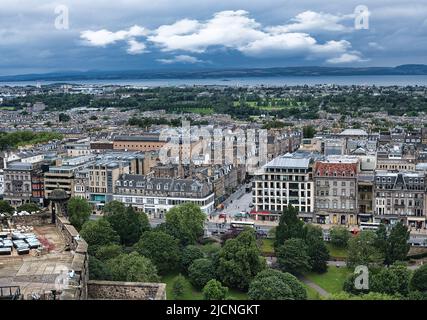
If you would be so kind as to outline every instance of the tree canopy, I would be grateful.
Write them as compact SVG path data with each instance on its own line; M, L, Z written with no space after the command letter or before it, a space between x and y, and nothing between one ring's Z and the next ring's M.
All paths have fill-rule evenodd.
M410 234L407 228L403 223L400 222L393 226L388 236L386 245L385 249L385 264L390 265L397 261L404 261L406 258L410 248L410 244L408 242Z
M31 212L35 212L40 210L40 207L35 203L25 203L17 208L17 210L18 212L23 211Z
M383 260L383 257L380 251L376 246L376 234L372 231L362 231L357 235L351 238L348 242L348 254L347 263L350 267L354 267L358 265L365 265L369 267L374 264L381 264Z
M303 300L307 299L307 294L306 290L300 281L294 276L288 273L284 273L278 270L267 268L256 275L249 288L248 295L251 300Z
M331 229L330 234L330 239L331 243L337 247L343 248L347 247L349 239L350 239L350 234L346 227L340 226L336 226Z
M242 232L234 239L227 240L219 252L217 273L223 283L230 287L242 289L242 290L247 289L253 277L266 267L266 263L264 258L260 256L260 251L257 245L254 231L249 229Z
M227 296L228 292L228 288L223 286L222 286L221 282L218 281L214 279L212 279L207 282L202 291L204 300L225 300Z
M284 244L277 249L277 261L279 266L282 271L291 273L292 274L300 274L311 269L310 262L310 258L307 251L307 246L303 239L291 238L293 239L286 240Z
M112 280L117 281L140 282L158 282L160 279L157 274L157 270L156 266L152 263L150 259L140 255L136 252L132 252L128 254L122 254L115 258L108 260L107 265L111 273Z
M199 288L203 288L210 279L215 279L215 269L211 259L202 258L201 259L197 259L189 266L188 273L190 281L195 287Z
M67 209L70 223L78 230L80 230L85 222L88 221L92 211L92 207L91 206L86 199L81 198L77 197L73 197L68 200Z
M86 241L89 247L89 253L95 253L99 247L111 244L118 244L120 239L118 235L107 220L103 218L93 221L87 221L83 226L80 232L80 236Z
M8 201L2 200L0 200L0 213L6 213L10 215L13 214L14 210L14 208L10 205Z
M283 212L280 217L279 225L276 227L276 231L275 246L276 248L283 244L287 240L291 238L304 238L304 223L298 217L298 210L290 204Z
M182 250L181 259L181 267L183 271L187 272L190 265L197 259L199 259L204 258L204 254L202 250L197 246L193 245L188 245Z
M150 226L148 220L148 218L145 213L137 213L131 206L127 207L122 203L117 201L112 201L105 205L104 211L105 217L109 222L114 230L119 234L122 245L130 246L136 243L140 238L143 232L150 230Z
M410 281L410 286L411 290L423 292L421 293L427 293L427 264L424 264L416 270L414 272L412 277Z
M135 244L134 249L142 255L149 258L157 267L159 273L165 273L176 268L180 261L180 252L179 241L170 235L164 232L155 230L153 231L144 232L139 241Z
M199 237L203 235L204 229L204 223L206 219L206 215L201 211L200 207L192 203L187 203L180 205L176 206L171 209L166 213L166 217L165 228L171 235L180 240L181 244L184 245L195 244Z

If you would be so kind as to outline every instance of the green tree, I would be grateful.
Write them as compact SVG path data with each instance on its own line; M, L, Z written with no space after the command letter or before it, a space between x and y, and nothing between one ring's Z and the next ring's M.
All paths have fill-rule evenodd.
M6 213L10 215L14 213L14 208L10 205L8 201L2 200L0 200L0 213Z
M358 235L351 238L348 242L348 255L347 262L348 266L353 267L360 265L364 265L369 266L381 264L383 260L383 256L376 246L376 234L371 231L361 231Z
M386 249L385 256L385 264L390 265L397 261L404 261L406 258L410 248L410 244L408 242L410 234L407 228L403 223L399 222L392 228L389 236L388 236Z
M418 291L422 293L427 294L427 264L425 264L420 267L414 271L413 275L410 281L410 286L411 290L416 291Z
M260 251L257 245L254 231L249 229L242 232L234 239L227 240L219 252L217 266L217 273L220 277L223 283L230 287L242 289L242 290L247 289L253 277L266 267L266 263L264 258L260 256Z
M111 280L111 273L105 262L100 260L93 256L89 256L89 279L92 280Z
M396 263L387 268L383 268L377 273L373 275L372 280L370 287L371 291L392 295L401 294L399 295L406 296L409 292L409 285L411 273L404 264L400 263Z
M312 242L319 241L323 241L323 232L320 226L318 226L311 224L305 224L304 227L304 234L307 245L308 244Z
M118 235L106 219L102 218L95 221L87 221L83 226L80 232L80 236L86 241L89 247L89 253L95 253L99 247L110 244L118 244L120 239Z
M256 275L250 285L248 294L250 299L257 300L277 300L281 296L286 299L299 300L307 300L307 293L304 286L296 277L289 273L284 273L278 270L267 268ZM266 284L277 283L271 288L268 286L263 286L263 283ZM262 280L270 279L274 280L266 283ZM291 290L289 295L287 291L288 287ZM286 294L282 295L284 291Z
M17 208L18 213L19 212L24 211L31 212L35 212L40 210L40 208L37 204L33 203L25 203ZM1 212L1 208L0 210Z
M314 127L310 125L311 126L304 126L303 129L303 137L306 138L313 138L316 133L316 131Z
M182 297L183 296L186 284L186 279L180 273L175 279L173 283L172 291L173 295L176 300L180 300Z
M150 259L140 255L136 252L133 252L129 254L122 254L115 258L111 259L107 262L107 266L111 272L112 280L115 281L142 282L158 282L161 280L157 274L157 270L155 266Z
M291 273L292 274L300 274L310 270L310 258L307 252L307 247L304 241L300 239L293 238L293 239L286 240L284 244L278 248L277 253L277 261L279 266L282 271Z
M306 242L307 246L307 253L309 257L309 261L312 271L319 273L323 273L327 271L327 262L330 256L328 249L325 244L323 240L314 240L310 242Z
M249 288L248 295L251 300L292 300L292 292L288 285L280 280L279 278L273 277L265 277L267 278L256 279L252 281Z
M91 206L86 199L81 198L77 197L73 197L68 201L67 208L70 223L78 230L80 230L85 222L88 221L92 211L92 207Z
M180 252L179 241L167 233L160 231L150 231L143 233L140 240L135 244L134 249L142 255L149 258L157 267L159 273L163 274L176 268L180 261Z
M204 299L205 300L225 300L227 296L228 292L228 288L223 286L222 286L221 282L218 281L214 279L212 279L207 282L202 291Z
M188 270L188 274L190 282L197 288L203 288L208 281L215 278L215 269L213 264L211 260L204 258L196 259L190 266Z
M380 225L376 231L375 247L381 252L384 257L385 257L387 249L388 235L386 226L384 224L380 224Z
M192 203L186 203L174 207L166 213L166 221L165 226L169 233L176 238L180 240L181 244L184 245L195 244L198 238L203 235L204 229L204 223L206 219L206 215L201 211L200 207Z
M59 116L59 122L69 122L71 119L72 118L68 115L64 113L60 113Z
M427 300L427 292L414 291L410 291L407 297L405 298L408 300Z
M116 257L123 253L122 247L120 245L114 244L106 244L108 245L99 246L96 251L95 253L95 257L100 260L102 261L106 261L108 260Z
M201 249L197 246L193 245L187 245L182 252L181 259L181 269L186 272L188 272L188 269L191 264L197 259L199 259L204 258L204 254Z
M336 226L331 229L330 234L330 240L333 245L337 247L343 248L347 247L349 239L350 239L350 234L347 228L340 226Z
M304 238L304 223L298 217L298 210L290 204L283 212L280 217L279 225L276 228L275 248L276 248L283 244L287 240L291 238Z
M122 245L130 246L136 243L141 237L142 233L150 229L148 219L145 213L137 213L131 206L125 207L123 203L116 201L112 201L107 204L104 209L105 218L107 219L115 231L119 234Z

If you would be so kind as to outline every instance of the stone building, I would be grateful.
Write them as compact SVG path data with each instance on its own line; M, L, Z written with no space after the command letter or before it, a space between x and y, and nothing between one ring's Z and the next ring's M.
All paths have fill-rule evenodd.
M214 208L214 195L211 184L191 178L185 179L175 178L157 178L140 175L122 174L116 182L113 199L122 202L148 214L150 217L163 218L165 213L173 207L177 205L190 202L200 206L201 210L208 214L212 212Z
M426 228L426 177L424 172L398 172L376 171L375 176L375 220L389 224L393 224L401 220L408 225L417 228Z
M347 225L353 225L357 224L357 214L358 212L357 197L358 186L357 188L358 159L351 157L330 157L325 160L315 162L313 174L315 189L315 209L319 223L327 223Z
M17 207L25 203L30 203L32 197L31 174L33 169L33 165L29 163L16 162L14 163L9 163L8 166L4 171L4 200L8 201L12 206Z

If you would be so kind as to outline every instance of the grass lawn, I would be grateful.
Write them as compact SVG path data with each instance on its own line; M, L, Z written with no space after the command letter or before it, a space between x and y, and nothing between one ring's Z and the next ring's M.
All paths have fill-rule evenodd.
M306 288L307 292L307 299L310 300L321 300L320 296L317 292L317 291L307 285L303 283L302 283L305 288Z
M306 274L305 277L315 283L322 288L331 294L338 293L342 291L343 284L347 277L352 271L345 267L340 267L338 268L334 266L329 266L327 272L323 274L311 273Z
M213 114L214 111L213 108L200 108L197 107L193 108L186 108L180 109L177 111L188 113L194 113L202 115L209 115Z
M260 249L263 254L274 254L274 239L263 239L259 242L261 242L261 246Z
M345 260L348 256L348 252L346 248L339 248L335 246L330 243L326 243L326 245L329 251L331 258L335 258L341 260Z
M184 300L202 300L203 296L202 292L196 288L190 283L188 279L186 279L185 287L183 296L179 299ZM179 272L173 272L162 277L161 280L162 282L166 283L166 292L168 300L173 300L175 299L172 291L174 282L176 277L178 276ZM248 297L246 293L233 289L229 289L229 297L230 297L236 300L248 300Z
M274 98L270 98L269 101L268 105L260 106L257 105L258 101L246 101L242 102L238 101L233 101L233 106L237 107L241 105L241 104L245 104L252 108L256 108L260 110L269 111L274 111L295 107L302 107L307 105L292 99ZM273 101L277 104L272 103Z

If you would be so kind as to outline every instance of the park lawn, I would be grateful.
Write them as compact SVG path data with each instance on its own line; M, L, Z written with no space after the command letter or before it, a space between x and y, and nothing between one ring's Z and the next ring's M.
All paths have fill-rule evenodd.
M331 258L335 258L339 260L343 260L347 259L348 255L348 250L345 248L339 248L335 246L330 243L326 243L326 245L329 251Z
M202 300L203 298L202 293L198 290L191 284L187 278L186 277L185 287L183 295L180 299L183 300ZM166 284L166 288L167 300L174 300L173 290L173 284L175 280L179 273L180 272L175 272L162 276L161 281Z
M179 300L203 300L203 296L202 292L193 286L189 281L185 275L183 275L186 279L184 291L183 295ZM179 272L173 272L168 274L161 277L161 281L166 284L166 288L167 300L174 300L173 290L173 284L176 278L179 274ZM228 296L235 300L248 300L247 294L238 290L232 289L229 288L229 292Z
M304 283L302 283L305 288L306 288L307 294L307 300L321 300L319 293L317 291L306 284Z
M7 111L15 111L15 107L11 107L3 106L4 107L0 107L0 110Z
M274 254L274 239L262 239L261 241L261 245L260 249L263 254L265 254L269 255Z
M312 272L305 275L305 277L318 285L329 293L333 294L338 293L342 291L343 285L346 279L352 272L351 270L345 267L341 267L337 268L336 266L329 266L327 273L320 274Z

